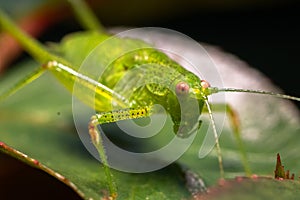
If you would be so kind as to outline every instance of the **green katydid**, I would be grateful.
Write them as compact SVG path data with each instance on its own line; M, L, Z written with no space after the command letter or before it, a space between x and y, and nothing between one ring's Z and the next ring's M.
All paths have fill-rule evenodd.
M86 55L78 55L71 49L66 49L69 54L63 58L51 53L41 44L28 36L18 29L5 14L0 11L0 27L15 37L21 44L42 66L23 80L22 80L4 94L1 94L0 99L4 99L34 80L40 76L46 71L51 71L71 92L75 83L80 85L83 91L94 91L95 97L81 92L75 94L81 100L96 110L98 114L92 116L88 128L93 143L97 150L104 165L104 169L108 180L110 195L115 199L117 192L110 171L102 141L101 133L97 130L97 125L124 120L147 117L155 112L154 105L158 104L162 105L172 118L174 125L174 132L180 137L187 137L198 129L201 124L198 117L190 116L190 113L182 113L182 107L196 102L201 115L201 110L208 112L211 122L218 154L218 158L221 178L224 178L224 173L220 145L219 147L218 135L208 97L210 95L221 92L244 92L270 95L282 98L300 101L300 98L264 91L211 87L207 81L203 80L174 61L165 54L145 42L139 40L118 38L116 40L120 46L133 46L138 49L127 54L113 61L106 70L101 79L97 80L93 79L90 74L83 74L77 71L79 64L89 52L91 50L100 43L108 39L111 35L106 33L85 4L80 1L71 1L78 16L82 21L91 31L81 34L82 39L86 41L90 40L94 41L93 44L87 45ZM148 70L136 73L142 74L145 82L145 87L135 88L130 88L130 91L115 91L113 88L125 74L128 71L136 69L142 70L145 68ZM246 173L251 174L247 160L239 134L239 126L237 116L233 109L229 105L225 105L229 115L236 136L239 144L242 149L242 157ZM117 47L108 50L106 59L110 60L118 49ZM126 92L131 93L135 93L130 98L126 98ZM118 109L111 110L111 104L116 105ZM80 60L76 63L72 58ZM76 6L74 2L81 4Z

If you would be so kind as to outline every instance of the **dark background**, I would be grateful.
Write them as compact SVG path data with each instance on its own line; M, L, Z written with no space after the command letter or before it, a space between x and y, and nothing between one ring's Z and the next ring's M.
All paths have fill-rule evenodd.
M242 8L233 10L221 11L213 11L205 13L195 12L183 17L166 22L158 23L159 25L180 31L199 41L219 46L228 52L233 53L252 66L261 71L288 94L300 97L300 79L299 75L300 63L299 59L300 57L300 2L292 2L286 4L257 7ZM299 109L300 103L295 102Z
M97 12L100 19L105 27L116 26L134 26L138 27L149 26L161 27L173 29L183 33L198 41L203 42L221 47L225 51L234 54L246 62L253 67L258 69L268 77L287 94L300 97L299 74L297 70L300 66L299 58L300 48L300 1L278 1L268 0L263 3L259 1L223 1L228 3L223 4L219 2L215 4L204 1L200 3L192 1L191 2L173 1L159 1L162 5L158 9L158 4L153 6L146 4L137 5L136 1L132 0L122 4L106 3L93 7ZM300 102L295 103L300 107Z
M161 24L164 27L175 29L184 33L199 41L207 42L221 47L225 50L238 56L252 66L258 69L273 80L275 84L280 86L285 92L296 96L300 96L300 89L299 85L300 81L299 73L300 65L299 59L300 47L300 17L299 19L300 8L299 3L292 5L287 5L280 7L255 8L239 11L212 13L204 14L194 13L181 19ZM197 26L194 24L202 24Z
M205 13L193 12L185 16L179 16L171 20L146 24L147 25L155 25L169 28L177 30L190 36L196 40L219 46L226 51L234 54L252 66L256 68L272 79L273 82L284 90L288 94L300 97L300 79L299 75L300 63L299 59L300 55L300 5L297 1L292 3L280 5L273 5L262 7L255 7L231 10L223 11L213 11Z
M115 1L106 1L90 1L94 10L105 27L118 26L142 27L147 26L162 27L176 30L189 36L198 41L203 42L221 47L225 51L234 54L246 62L253 67L258 69L268 77L287 94L300 97L299 76L297 69L300 65L299 59L300 47L300 1L296 0L267 0L263 1L255 0L245 0L241 1L235 0L211 1L207 0L193 0L189 1L175 0L164 0L142 1L137 0ZM72 19L70 18L47 29L42 36L38 37L43 41L58 41L66 34L81 29L79 25ZM300 103L296 103L299 108Z

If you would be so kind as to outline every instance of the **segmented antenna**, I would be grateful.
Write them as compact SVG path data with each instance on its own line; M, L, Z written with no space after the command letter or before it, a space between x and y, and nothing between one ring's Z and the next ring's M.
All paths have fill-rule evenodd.
M219 88L213 87L215 88L211 88L212 93L227 92L240 92L256 94L260 94L272 96L284 99L294 100L296 101L300 101L300 98L288 95L276 93L275 92L271 92L259 90L242 89L230 88Z

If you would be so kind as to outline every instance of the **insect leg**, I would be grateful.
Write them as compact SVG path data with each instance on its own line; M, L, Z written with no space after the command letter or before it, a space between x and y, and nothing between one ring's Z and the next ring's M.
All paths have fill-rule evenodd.
M44 73L46 69L44 67L40 67L29 75L27 76L23 79L18 82L13 86L2 94L0 94L0 101L5 99L13 94L25 86L38 78Z
M110 170L105 151L103 144L103 140L101 134L102 133L98 130L97 125L102 125L100 124L115 122L128 119L133 119L145 117L149 116L151 113L151 107L143 107L145 108L141 108L133 109L135 108L123 109L109 112L105 112L97 114L91 117L91 119L89 123L89 133L93 144L97 150L102 161L104 169L105 174L109 185L108 185L111 197L114 199L117 197L117 191L116 186L113 180L112 174Z
M240 122L237 112L232 108L232 106L226 103L222 104L213 104L213 110L217 112L223 112L225 107L227 116L228 116L231 127L231 128L233 131L235 139L237 143L239 150L240 148L241 157L243 165L246 175L250 176L251 175L251 171L247 157L246 151L241 137ZM207 112L207 108L204 108L203 111L206 112Z

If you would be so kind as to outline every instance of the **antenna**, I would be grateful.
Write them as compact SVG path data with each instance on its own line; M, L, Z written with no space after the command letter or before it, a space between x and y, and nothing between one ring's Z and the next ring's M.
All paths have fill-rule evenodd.
M300 98L288 95L276 93L275 92L271 92L259 90L242 89L230 88L219 88L214 87L210 88L212 93L227 92L241 92L245 93L260 94L271 96L278 97L278 98L287 99L291 100L300 101Z

